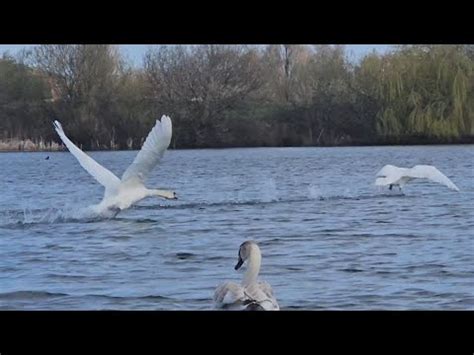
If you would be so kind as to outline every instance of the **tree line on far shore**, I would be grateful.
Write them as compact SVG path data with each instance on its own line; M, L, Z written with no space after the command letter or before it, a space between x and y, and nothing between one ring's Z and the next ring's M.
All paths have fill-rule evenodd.
M33 143L60 142L50 122L56 119L60 121L71 139L85 149L139 149L154 122L164 114L171 116L173 123L172 148L238 147L257 146L319 146L373 144L434 143L452 143L474 141L474 45L413 45L397 46L385 54L369 53L356 63L350 61L343 46L317 45L281 45L253 46L239 45L153 46L147 51L139 68L133 67L120 53L115 45L41 45L15 56L4 55L0 60L0 141L4 142L30 139Z

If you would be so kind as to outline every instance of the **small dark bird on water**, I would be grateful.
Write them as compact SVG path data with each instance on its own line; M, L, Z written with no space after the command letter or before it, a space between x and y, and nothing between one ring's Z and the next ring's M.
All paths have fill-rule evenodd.
M49 160L49 156L48 155L45 159L45 160Z

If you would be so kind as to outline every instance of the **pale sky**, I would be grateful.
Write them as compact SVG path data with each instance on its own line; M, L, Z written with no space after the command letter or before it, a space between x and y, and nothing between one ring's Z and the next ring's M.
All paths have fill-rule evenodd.
M389 45L346 45L347 51L356 61L362 57L366 54L374 50L379 53L383 53L389 50L393 46ZM130 59L135 66L141 66L143 56L146 51L151 45L119 45L122 52L126 57ZM0 45L0 55L7 51L14 55L19 51L24 48L30 48L35 45Z

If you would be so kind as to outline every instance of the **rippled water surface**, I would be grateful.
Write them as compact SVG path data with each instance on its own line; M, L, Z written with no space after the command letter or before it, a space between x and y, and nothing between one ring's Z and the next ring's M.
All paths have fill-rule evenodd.
M241 279L242 271L234 271L239 246L246 238L259 242L264 257L260 277L271 284L282 309L474 309L474 146L430 146L335 148L278 148L168 151L161 165L154 170L148 182L149 187L174 189L180 198L177 202L150 198L110 220L81 219L80 208L100 201L104 189L79 166L71 153L0 153L0 309L213 309L212 292L221 281ZM387 163L402 166L434 164L462 190L458 193L431 182L418 181L407 185L402 193L374 187L374 174ZM120 176L137 152L90 152L99 162Z

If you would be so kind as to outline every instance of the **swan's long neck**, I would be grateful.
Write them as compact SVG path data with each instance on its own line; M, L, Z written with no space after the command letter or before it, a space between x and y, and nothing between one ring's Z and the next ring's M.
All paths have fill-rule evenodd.
M260 268L261 264L261 255L260 251L256 248L252 248L249 256L248 261L247 269L245 273L242 281L242 285L247 286L251 284L256 283Z

